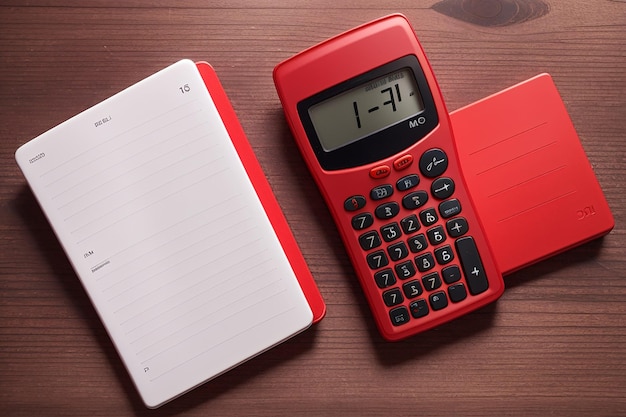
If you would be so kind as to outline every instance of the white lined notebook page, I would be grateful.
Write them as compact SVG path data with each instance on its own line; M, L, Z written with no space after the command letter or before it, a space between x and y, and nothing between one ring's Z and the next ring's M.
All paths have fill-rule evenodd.
M196 68L192 61L180 61L32 140L17 151L16 158L108 330L148 407L155 407L308 327L313 317L297 281Z

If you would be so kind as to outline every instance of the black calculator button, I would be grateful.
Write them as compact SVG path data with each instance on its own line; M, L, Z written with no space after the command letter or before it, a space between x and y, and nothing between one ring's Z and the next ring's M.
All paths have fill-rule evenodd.
M443 174L447 168L448 164L448 160L447 156L443 150L435 148L427 151L422 155L419 162L419 166L421 173L425 176L429 178L434 178L439 176Z
M383 238L386 242L390 242L397 239L401 236L401 231L400 226L396 223L392 223L381 227L380 231Z
M368 264L371 269L378 269L388 265L389 261L385 253L381 250L368 254L366 258Z
M386 288L395 284L396 283L396 279L391 269L384 269L374 274L374 278L376 283L379 288Z
M457 283L459 284L455 284L448 287L448 294L450 298L451 301L455 303L459 302L463 300L467 297L467 292L465 286L461 283Z
M443 268L441 272L443 279L446 284L451 284L460 280L461 278L461 273L460 269L457 265L454 265Z
M398 261L407 257L409 252L404 242L398 242L398 243L391 245L387 248L388 254L392 261Z
M473 295L479 294L487 290L489 286L489 283L480 258L474 239L468 236L456 239L456 247L461 263L467 284L469 288L469 292Z
M404 294L408 300L416 297L422 294L423 290L421 285L419 281L415 280L403 284L403 286L402 286Z
M419 178L416 174L412 174L401 178L396 182L396 187L397 187L399 191L405 191L415 187L419 184Z
M407 279L410 277L414 276L416 274L416 270L414 266L412 261L408 261L400 263L395 266L395 270L398 277L399 278L403 280Z
M400 209L398 203L394 202L387 202L389 203L382 204L375 208L375 213L376 217L380 219L389 219L395 217L399 213Z
M404 301L404 298L401 292L398 288L395 288L384 292L382 296L385 303L388 307L391 307L400 304Z
M364 196L359 195L355 195L355 196L350 197L345 200L344 205L345 210L350 211L355 211L360 209L364 207L366 203L366 200Z
M418 318L426 316L429 312L429 308L428 305L424 299L420 299L411 303L409 306L411 313L411 314L414 318Z
M428 200L428 194L424 191L416 191L410 193L403 197L402 201L403 207L409 210L413 210L418 208L424 205Z
M433 257L431 253L428 253L415 257L415 263L419 272L425 272L431 269L435 266L435 262Z
M429 229L427 232L428 239L430 243L434 246L443 243L446 239L446 235L443 227L441 226L436 226L436 227Z
M433 291L438 288L441 287L442 283L439 274L436 272L434 272L429 274L422 277L422 283L424 287L428 292Z
M405 324L409 322L410 318L408 311L405 307L397 307L399 308L392 309L389 313L391 321L394 326L399 326Z
M372 215L369 213L360 213L362 214L355 215L352 219L352 225L353 229L357 230L361 230L365 229L369 227L373 224L374 220Z
M431 185L431 193L438 199L443 200L448 198L454 193L455 187L454 181L450 178L446 177L442 177L433 181Z
M370 193L370 196L372 200L380 200L388 197L392 195L393 193L393 189L391 185L382 185L372 189Z
M422 251L428 247L428 244L424 235L425 234L419 234L408 239L408 241L409 247L412 253L417 253Z
M454 253L452 249L449 245L447 245L437 249L434 251L435 257L437 261L440 265L445 265L451 262L454 258Z
M439 212L443 218L449 218L460 214L461 210L461 206L460 202L456 199L452 199L443 202L439 204Z
M466 219L462 217L458 217L447 221L446 224L446 228L450 236L454 238L459 237L463 235L468 232L469 228L468 224Z
M420 218L420 219L424 225L425 226L430 226L434 224L438 221L438 216L436 210L432 208L421 211L419 214Z
M402 219L400 223L403 231L406 234L411 234L419 230L420 228L421 227L416 215L412 214L412 215L405 217L407 218Z
M446 307L447 307L448 303L447 297L445 293L446 292L440 291L430 295L429 299L430 305L433 310L440 310Z
M382 242L377 232L375 231L371 231L361 235L359 238L359 243L362 249L367 251L375 248L381 245Z

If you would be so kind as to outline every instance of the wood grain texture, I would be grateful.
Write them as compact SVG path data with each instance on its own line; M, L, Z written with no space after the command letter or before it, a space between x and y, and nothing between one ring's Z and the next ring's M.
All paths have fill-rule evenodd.
M155 1L7 0L0 7L0 320L0 416L177 416L309 416L452 415L475 416L626 416L626 178L626 3L615 1L500 1L521 8L538 4L550 6L521 18L514 13L485 26L461 19L465 2L448 1L448 13L437 10L436 1L304 0ZM377 333L334 225L290 137L270 76L275 64L314 43L364 22L391 12L402 12L411 20L433 66L450 111L544 71L553 76L614 214L617 226L610 235L509 276L505 295L497 303L440 328L399 343L385 343ZM180 58L209 61L216 69L273 188L328 305L328 316L316 327L157 410L145 409L94 311L14 161L13 154L20 144Z
M433 9L445 15L471 23L483 26L502 26L520 23L541 17L549 12L549 4L540 0L444 0L433 5Z

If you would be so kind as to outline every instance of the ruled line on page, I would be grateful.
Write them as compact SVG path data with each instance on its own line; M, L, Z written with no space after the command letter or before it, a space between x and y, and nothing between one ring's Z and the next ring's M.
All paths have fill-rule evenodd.
M196 311L206 307L206 305L217 300L225 294L219 291L220 287L230 285L230 291L237 291L246 286L249 281L240 281L236 286L232 286L233 283L228 280L221 280L202 290L203 291L194 292L190 298L183 299L164 310L158 311L147 320L132 324L132 328L126 330L126 335L129 336L158 321L158 326L144 332L142 336L146 336L157 331L161 328L181 319L182 316ZM256 275L252 272L258 272L258 268L273 261L266 257L254 265L250 265L240 273L244 274L249 274L250 279L255 279ZM137 316L134 316L119 324L125 327L129 326L131 321L135 320ZM259 257L265 251L261 251L250 256L249 258ZM227 267L219 271L214 271L218 274L227 272ZM195 305L192 303L202 297L200 305ZM129 343L134 344L141 338L137 337ZM162 306L153 306L155 310ZM179 315L170 315L174 311ZM182 309L187 306L187 311Z
M85 206L78 209L63 219L67 222L76 216L93 207L104 202L104 201L122 193L143 182L150 182L150 177L159 172L157 171L152 171L137 179L133 182L128 183L123 187L103 196L97 196L98 199ZM211 165L212 161L210 160L201 166L197 167L190 171L181 173L178 177L171 178L167 183L159 183L150 189L143 187L143 193L135 196L133 199L127 200L113 209L114 210L122 207L127 204L131 204L135 200L139 199L143 196L160 188L166 185L170 182L176 181L192 172L199 170ZM209 150L205 150L200 153L196 153L192 155L188 155L179 159L174 161L170 161L168 165L162 167L160 170L166 170L189 161L190 158L197 157L208 151ZM98 188L95 188L90 192L97 195L99 190ZM121 176L125 174L120 174ZM62 209L63 207L58 208Z
M153 382L186 364L198 359L212 351L212 350L229 342L242 335L247 333L252 329L271 322L279 317L290 313L295 308L291 307L266 318L262 321L252 322L246 327L241 329L235 334L226 339L207 347L200 352L193 356L183 360L179 360L178 363L162 371L157 375L151 378L150 381ZM145 361L141 364L146 365L149 361Z
M127 171L117 172L118 175L112 178L108 178L104 183L101 183L94 187L93 184L94 179L101 175L103 170L98 171L85 178L81 177L80 181L58 192L51 197L53 200L57 199L67 193L74 190L78 187L85 186L90 182L89 187L94 191L99 187L116 180L125 175L127 175L134 171L139 170L148 164L167 157L167 154L157 154L154 158L146 160L139 164L134 164ZM199 127L199 125L191 127L185 131L175 135L169 136L155 143L150 143L150 148L153 149L158 146L165 144L191 132ZM118 166L125 164L138 156L134 153L120 160L114 164L107 167L106 170L111 170ZM62 210L68 205L73 203L80 198L84 198L87 193L81 192L78 196L62 205L58 206L58 210ZM170 152L187 147L189 143L183 143L170 150ZM205 134L193 140L190 143L207 139L207 135ZM147 137L149 135L143 135Z
M188 263L192 258L202 255L211 255L209 252L215 249L219 246L225 246L240 240L243 235L251 232L252 228L233 235L226 239L216 240L214 235L209 235L202 240L190 242L184 246L178 247L175 252L169 252L167 257L160 258L158 262L147 266L143 269L138 271L103 289L103 294L115 287L127 282L134 277L142 274L147 275L140 281L136 281L123 289L118 291L115 295L110 295L107 301L112 302L122 294L137 287L145 284L160 274L166 274L184 263ZM157 274L145 274L146 270L152 268L161 263L166 263L169 259L173 259L182 254L185 256L179 259L170 265L164 266L160 268ZM247 242L239 247L239 249L244 249L253 242ZM205 268L211 264L210 261L199 266L198 269L203 267ZM199 250L193 251L191 249L200 247ZM115 313L125 307L121 306Z
M206 223L199 227L191 226L189 231L170 239L159 246L153 247L147 245L148 242L155 239L174 228L180 231L186 223L189 223L208 212L221 206L227 205L233 202L237 196L233 196L228 199L219 202L213 206L208 207L173 224L169 225L138 241L133 243L114 253L109 256L108 260L114 259L117 260L118 256L131 250L141 246L143 251L135 255L125 262L115 262L115 269L109 269L103 274L97 276L96 281L100 281L104 280L108 277L116 274L133 263L139 260L144 256L162 249L166 246L175 243L179 240L188 238L189 234L193 232L201 232L206 228L211 227L213 223ZM214 222L219 223L228 215L242 213L245 209L239 206L228 214L224 214L213 218ZM148 268L152 265L147 265L144 269ZM103 291L106 292L106 286Z
M174 333L166 335L157 342L137 352L137 356L141 356L159 343L167 341L167 347L157 349L155 353L140 362L144 364L162 355L166 354L171 350L184 343L196 337L201 333L205 332L212 327L220 323L220 320L212 321L206 319L211 315L203 317L199 317L193 322L189 323L184 327L179 329ZM238 303L245 306L231 313L232 315L241 314L256 307L271 298L281 294L285 290L275 291L270 291L270 296L259 298L259 294L263 289L267 289L276 285L278 281L275 281L267 283L255 293L251 293L239 299ZM177 333L181 333L188 329L196 327L200 323L205 323L191 333L182 338L173 337ZM224 311L232 306L225 306L214 314ZM250 303L245 303L248 299L254 301Z
M96 145L93 145L84 151L65 160L61 163L46 171L40 174L40 179L47 176L68 164L73 162L91 152L96 152L100 147L105 146L111 142L144 126L152 123L156 120L162 120L164 117L172 114L178 110L196 105L198 98L168 109L154 116L119 133ZM48 183L44 186L47 188L58 180L72 174L75 170L74 168L71 172L66 174L50 183ZM88 164L94 160L92 160L81 166L81 167L90 165ZM202 109L197 109L195 113L202 111ZM187 114L186 117L190 117L194 114ZM175 119L172 123L176 123Z
M174 196L205 181L207 179L213 177L216 173L210 173L198 180L185 186L185 187L180 189L165 196L160 199L153 201L146 205L137 209L123 217L119 218L114 221L109 223L105 226L88 235L83 237L75 243L80 244L107 230L112 226L117 224L133 216L138 214L151 207L159 203L163 200ZM71 232L76 233L77 231L82 229L83 228L77 229ZM173 183L176 179L173 180L168 183ZM199 169L203 167L197 168ZM85 225L85 227L89 225Z

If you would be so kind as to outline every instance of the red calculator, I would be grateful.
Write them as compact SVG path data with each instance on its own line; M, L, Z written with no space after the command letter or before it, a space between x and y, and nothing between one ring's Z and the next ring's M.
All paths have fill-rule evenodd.
M289 125L301 152L333 216L381 334L388 340L399 340L442 324L497 300L504 290L502 276L496 265L463 177L447 110L431 68L409 22L401 15L391 15L355 28L312 47L280 63L274 70L274 81Z

